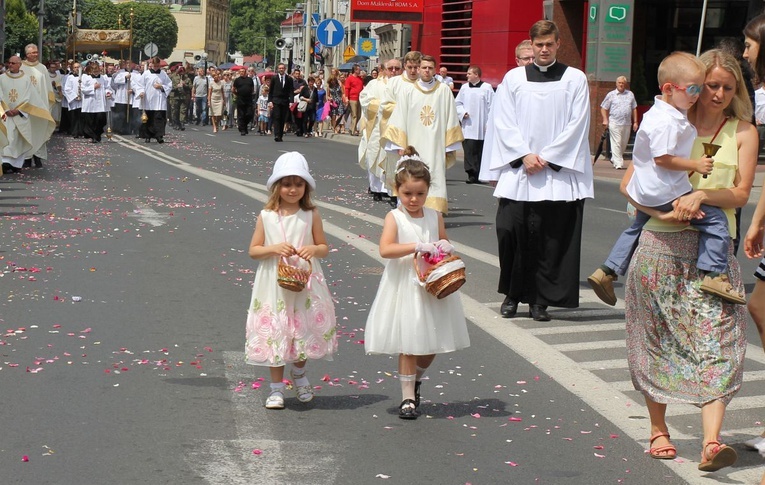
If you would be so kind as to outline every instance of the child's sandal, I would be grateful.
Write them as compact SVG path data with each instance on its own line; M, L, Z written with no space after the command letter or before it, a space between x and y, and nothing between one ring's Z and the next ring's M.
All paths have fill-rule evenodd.
M292 370L290 372L293 382L293 387L296 393L297 400L304 403L310 402L314 397L314 392L313 387L309 384L300 386L295 383L296 379L303 378L306 376L304 374L298 377L295 376Z
M265 408L270 409L285 409L284 396L282 390L272 390L267 399L265 404Z
M417 419L416 404L414 400L410 399L406 399L401 402L399 409L399 418L404 419L410 420Z
M697 466L700 471L713 472L725 467L733 465L737 459L737 454L734 449L717 441L710 441L702 445L701 463ZM711 445L710 453L706 453Z

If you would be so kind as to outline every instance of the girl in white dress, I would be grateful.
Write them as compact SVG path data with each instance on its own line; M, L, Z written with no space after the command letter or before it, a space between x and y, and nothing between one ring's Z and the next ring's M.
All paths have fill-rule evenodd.
M292 363L290 373L298 401L308 402L313 399L314 391L305 374L306 359L331 359L337 347L336 322L333 302L317 258L327 257L328 249L318 209L311 203L310 194L316 183L309 172L305 158L299 152L287 152L275 161L273 172L267 182L270 198L257 220L255 229L249 248L249 256L260 261L253 287L246 327L246 363L270 367L270 393L264 406L269 409L284 409L284 366ZM298 292L287 290L277 284L279 258L283 258L294 265L311 263L311 276L305 288Z
M420 387L422 376L437 354L451 352L469 346L469 339L459 291L439 300L419 284L413 263L414 253L450 254L454 249L447 239L444 221L440 213L424 206L430 186L430 172L410 145L398 162L395 177L395 185L400 203L399 207L389 212L386 216L380 242L380 256L388 259L377 294L370 310L365 332L365 348L367 353L399 355L399 379L402 391L402 401L398 411L401 419L417 419L420 397Z

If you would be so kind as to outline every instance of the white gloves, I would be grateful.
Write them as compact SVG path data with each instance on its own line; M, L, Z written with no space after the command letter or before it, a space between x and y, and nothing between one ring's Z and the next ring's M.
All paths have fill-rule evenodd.
M438 251L435 245L431 243L426 243L418 242L415 247L415 252L434 254Z
M444 239L442 239L434 243L435 247L442 253L447 254L451 254L454 250L454 246L448 241Z

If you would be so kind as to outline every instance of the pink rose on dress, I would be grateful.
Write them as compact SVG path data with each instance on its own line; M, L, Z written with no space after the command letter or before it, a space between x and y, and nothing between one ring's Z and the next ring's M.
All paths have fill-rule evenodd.
M324 357L327 353L328 348L328 344L321 336L317 335L310 335L306 341L305 350L306 354L309 359L318 359Z
M315 300L311 307L308 317L310 320L313 332L323 335L336 325L334 309L331 305L328 305L319 300Z
M274 315L269 306L265 305L258 311L250 315L254 316L252 328L256 334L262 337L267 338L271 335L274 324Z
M290 320L291 331L291 335L293 339L304 339L307 334L307 328L305 322L305 314L301 312L295 312Z
M266 362L270 360L272 355L271 348L267 345L266 341L257 336L250 339L247 343L246 353L248 361L255 362Z

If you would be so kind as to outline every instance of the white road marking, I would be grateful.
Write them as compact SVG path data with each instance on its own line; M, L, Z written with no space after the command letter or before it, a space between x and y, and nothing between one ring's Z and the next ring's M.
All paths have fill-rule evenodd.
M154 227L158 227L164 225L170 217L168 214L162 214L157 212L148 205L138 202L133 202L137 209L135 212L128 215L130 217L136 218L141 222L149 224Z
M540 339L530 331L515 324L514 320L525 322L529 319L502 319L491 306L478 301L462 293L461 297L467 318L507 347L537 367L607 419L632 439L647 446L650 433L650 424L644 404L636 402L580 364ZM123 145L169 165L229 188L264 203L268 196L264 185L205 170L151 148L126 140ZM661 462L690 484L709 484L709 478L700 473L694 460L698 460L701 444L700 428L690 435L671 426L669 430L675 441L679 455L685 458L680 463L669 460ZM379 256L377 244L328 222L324 222L325 232L357 248L382 265L385 260ZM760 467L746 468L736 467L725 472L726 479L732 483L758 483L762 475ZM317 202L321 208L381 226L383 219L325 202ZM497 256L455 242L455 246L460 253L498 268ZM762 408L763 396L734 398L732 404L741 399L741 404L729 409L747 409ZM668 408L668 416L699 415L699 409L689 405L673 405ZM582 300L597 303L601 301L590 291L583 288L580 292L588 296ZM749 344L748 351L756 348L754 360L763 361L759 348ZM756 435L762 430L746 428L747 434ZM726 429L723 435L741 431ZM561 333L565 333L566 326L560 326ZM266 422L264 417L258 423Z

